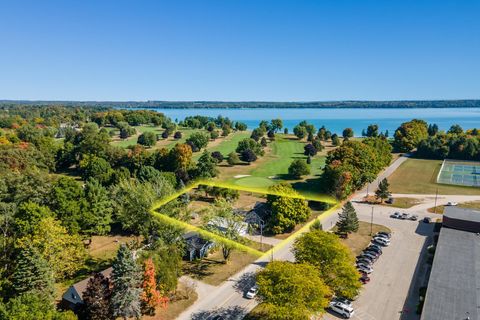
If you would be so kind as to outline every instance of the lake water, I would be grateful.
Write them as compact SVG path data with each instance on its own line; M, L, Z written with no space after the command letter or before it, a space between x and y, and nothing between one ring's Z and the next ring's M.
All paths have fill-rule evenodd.
M201 115L215 117L219 115L238 121L246 123L249 129L255 128L261 120L269 120L275 118L282 118L285 127L291 132L300 121L305 120L315 125L317 129L323 125L333 133L341 134L344 128L351 127L354 131L356 136L361 135L362 129L366 129L369 124L378 124L381 132L388 130L390 138L401 123L415 118L424 120L430 123L436 123L441 130L448 130L452 124L458 124L464 129L480 127L480 108L419 108L407 109L403 108L367 109L350 108L340 109L279 109L265 108L209 109L167 109L157 108L156 111L163 113L174 120L182 120L187 116Z

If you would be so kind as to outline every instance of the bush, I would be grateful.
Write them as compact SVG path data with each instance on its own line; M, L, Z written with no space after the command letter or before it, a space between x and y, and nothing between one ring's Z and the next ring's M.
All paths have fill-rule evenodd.
M180 131L176 131L174 135L174 139L181 139L182 137L182 133Z
M295 159L291 164L288 169L288 172L291 177L299 179L302 176L310 174L310 169L305 160L299 159Z
M142 145L150 147L155 145L157 140L156 134L152 132L145 132L138 137L137 143Z
M232 152L228 155L227 160L228 164L232 166L237 164L241 161L240 160L238 156L237 153L233 152Z
M215 151L211 153L211 155L216 161L218 163L222 162L224 158L221 152L217 151Z
M253 162L257 160L257 156L256 155L252 150L248 149L247 149L243 151L242 151L241 155L241 159L246 162Z
M219 135L218 131L215 130L210 133L210 138L213 140L217 139L219 136Z

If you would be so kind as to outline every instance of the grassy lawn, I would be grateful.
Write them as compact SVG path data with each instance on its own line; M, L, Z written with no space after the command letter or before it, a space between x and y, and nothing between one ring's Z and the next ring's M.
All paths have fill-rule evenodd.
M418 199L406 197L398 197L394 198L394 203L392 204L388 204L384 203L385 206L388 206L393 207L406 209L421 203L422 202Z
M102 260L106 260L114 258L120 245L136 240L136 237L132 236L128 236L116 235L114 236L110 235L105 236L92 236L92 240L88 248L88 252L92 258Z
M407 160L389 177L390 189L391 193L418 194L435 194L438 188L438 194L447 195L451 194L466 195L480 195L480 188L450 185L440 184L436 183L436 179L442 163L442 160L436 160L414 159L412 158Z
M217 139L217 140L213 142L209 142L209 144L214 146L207 146L207 150L210 152L218 151L222 153L226 158L229 153L234 152L238 145L239 141L244 139L250 137L251 133L249 132L235 132L226 137L221 137ZM199 152L194 155L194 160L197 160L203 153Z
M121 147L126 148L137 144L137 140L139 135L145 132L153 132L156 134L160 134L165 130L161 127L147 126L136 126L137 134L134 135L126 139L122 140L117 137L111 143L112 145ZM169 149L173 147L177 143L184 143L187 138L194 132L199 129L179 128L178 131L182 132L182 139L174 139L172 134L169 138L159 140L153 149L163 147Z
M311 169L311 174L303 179L299 180L291 180L288 174L288 168L294 159L306 159L307 157L303 154L306 141L300 141L290 135L277 134L275 140L269 143L265 156L260 158L255 162L249 165L239 165L232 167L222 167L220 178L234 184L246 187L253 187L257 188L268 187L279 182L286 181L291 183L298 190L303 193L316 193L319 175L322 173L325 162L325 158L326 150L312 158ZM235 179L235 175L249 175L251 176Z
M357 232L349 234L348 239L341 239L342 242L350 248L355 256L359 255L369 244L371 241L371 226L369 222L359 221L359 229ZM373 224L372 227L372 234L374 234L381 231L390 232L391 230L383 225ZM331 230L336 232L336 226Z
M221 248L204 259L190 262L188 261L183 262L183 274L187 275L211 285L218 285L220 284L241 270L246 266L254 261L259 257L254 256L254 255L236 250L232 251L229 262L224 263Z

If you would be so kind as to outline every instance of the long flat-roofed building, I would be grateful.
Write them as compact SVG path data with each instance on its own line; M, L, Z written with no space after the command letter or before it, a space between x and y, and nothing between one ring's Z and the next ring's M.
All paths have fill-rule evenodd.
M443 226L440 231L439 238L436 249L421 319L426 320L469 320L480 319L480 211L451 207L445 207Z

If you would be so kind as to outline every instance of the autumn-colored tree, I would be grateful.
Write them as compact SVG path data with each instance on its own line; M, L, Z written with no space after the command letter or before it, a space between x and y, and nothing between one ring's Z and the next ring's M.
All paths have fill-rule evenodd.
M192 159L192 149L190 145L186 144L176 144L174 148L172 148L169 154L170 158L170 163L172 171L176 171L180 170L185 171L190 167Z
M145 261L144 268L144 273L143 277L141 301L142 301L142 313L150 315L155 315L155 308L160 304L164 309L168 301L168 297L163 297L157 287L155 276L155 269L154 264L151 258L150 258Z

